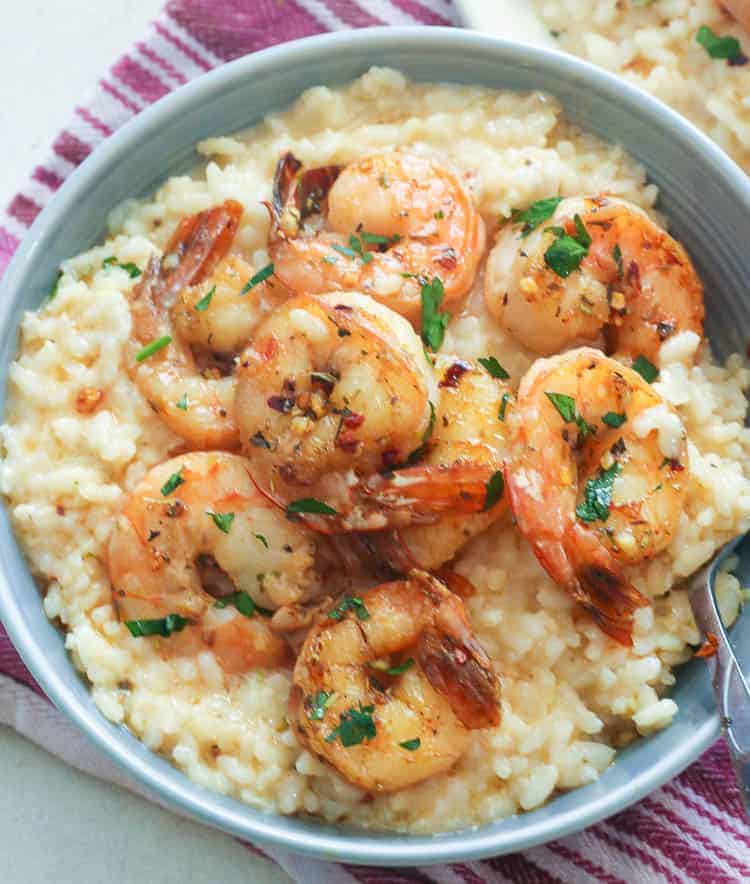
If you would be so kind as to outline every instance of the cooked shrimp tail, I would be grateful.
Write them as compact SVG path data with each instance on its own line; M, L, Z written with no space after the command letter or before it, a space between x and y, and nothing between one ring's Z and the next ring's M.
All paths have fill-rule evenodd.
M297 235L299 223L311 214L320 213L330 190L342 168L336 164L302 171L302 163L290 152L286 152L277 163L273 184L272 223L271 236Z

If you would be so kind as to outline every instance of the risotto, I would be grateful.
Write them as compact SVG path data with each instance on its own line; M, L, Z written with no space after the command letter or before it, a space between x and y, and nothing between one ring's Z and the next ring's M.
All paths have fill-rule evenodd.
M623 77L654 95L677 110L702 129L728 153L745 171L750 172L750 68L741 50L750 51L750 36L715 0L593 0L534 0L534 5L541 19L563 48ZM703 38L708 48L696 40L702 27L717 37L734 38L738 43L734 59L720 53L715 58L710 54L711 42Z
M744 426L750 372L738 354L719 366L695 334L677 334L661 347L654 390L675 408L686 430L689 471L685 502L668 549L633 570L632 583L652 603L635 610L632 647L610 639L547 574L512 521L502 518L462 548L451 567L476 588L464 601L476 637L491 660L502 686L501 723L470 732L466 750L449 770L402 791L374 795L350 782L298 741L289 719L291 665L229 675L210 648L175 657L159 651L167 639L135 637L117 617L107 569L107 546L126 497L155 465L184 450L181 439L168 429L124 369L132 354L132 320L128 297L153 256L164 249L181 218L231 199L245 207L235 246L258 268L269 265L267 202L278 158L290 150L309 167L344 164L405 145L417 156L437 157L459 170L491 233L516 209L557 194L607 193L628 200L662 223L654 208L658 195L641 168L618 147L596 140L567 123L556 102L543 94L514 94L464 86L411 84L397 71L375 68L345 88L309 88L294 105L239 136L206 139L197 148L206 161L193 175L170 178L151 199L129 202L112 212L107 241L65 262L52 299L23 317L19 355L11 367L0 479L16 533L43 592L46 615L63 627L72 660L89 681L96 705L109 720L123 724L197 783L267 811L427 834L474 825L538 807L555 793L593 782L613 761L617 748L669 725L677 709L669 694L674 667L689 659L700 639L681 583L729 539L750 527L750 435ZM484 306L482 268L462 311L449 324L441 352L467 361L497 355L514 390L534 358L503 331ZM723 573L716 588L726 623L736 619L743 593L734 575ZM745 143L719 114L712 123L737 153ZM689 4L660 2L638 14L653 20L669 5L672 25L683 21L674 9ZM612 2L600 16L602 30L628 27ZM544 3L552 26L564 5L582 10L588 5Z

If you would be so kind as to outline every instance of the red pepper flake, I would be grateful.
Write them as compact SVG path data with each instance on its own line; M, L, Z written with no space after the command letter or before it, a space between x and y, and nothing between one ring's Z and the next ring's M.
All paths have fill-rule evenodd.
M342 419L342 426L351 430L356 429L364 423L365 419L364 415L352 412L345 415Z
M351 430L345 430L336 435L335 446L346 452L351 453L355 452L360 442Z
M391 469L397 466L400 462L399 452L395 449L388 449L382 453L382 461L385 469Z
M675 459L670 459L668 462L669 466L672 471L679 472L684 471L685 467L679 460Z
M632 259L626 271L626 280L633 288L640 292L641 286L640 268L637 262Z
M457 264L457 253L452 247L446 246L439 257L435 258L435 263L447 270L452 270L456 268Z
M718 640L715 634L711 633L707 633L706 640L701 647L695 654L696 657L706 658L710 658L716 655L718 647Z
M290 412L294 405L294 399L275 395L268 398L267 405L272 409L281 413L285 414Z
M462 376L470 370L470 366L467 362L457 361L447 368L442 379L439 383L439 387L456 388Z
M352 312L352 307L348 305L342 304L338 304L336 305L335 305L334 309L341 311L348 312Z

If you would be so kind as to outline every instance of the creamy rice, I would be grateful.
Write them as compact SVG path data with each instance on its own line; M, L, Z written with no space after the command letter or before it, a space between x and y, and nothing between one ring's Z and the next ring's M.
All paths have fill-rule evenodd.
M729 66L725 60L713 59L695 39L699 28L706 24L716 35L737 37L746 53L750 55L750 35L723 11L718 0L653 0L639 3L634 0L532 0L545 26L558 38L560 47L621 76L658 97L699 126L745 169L750 173L750 66Z
M671 587L709 558L718 546L750 525L750 435L744 426L750 372L738 355L718 367L705 346L694 366L697 337L681 334L662 347L659 390L677 409L689 435L690 481L686 505L673 546L632 578L654 605L637 612L633 649L617 645L575 611L570 598L548 578L517 531L507 522L498 523L463 551L456 566L479 590L467 603L478 636L503 679L503 718L496 730L473 733L469 752L450 773L398 794L371 799L297 744L285 718L291 672L256 672L228 679L208 650L194 659L161 659L152 640L133 638L114 615L104 557L107 539L125 495L146 472L179 445L131 382L122 363L131 325L126 293L135 283L122 268L101 266L109 255L144 266L150 254L163 247L179 218L232 197L246 206L238 245L259 267L266 263L267 214L260 201L268 198L276 159L289 148L309 166L342 163L401 144L445 158L462 170L491 228L513 208L559 192L567 196L607 190L652 211L658 192L620 147L603 144L568 125L554 100L539 94L517 95L467 87L410 85L394 70L374 69L345 89L312 88L293 107L238 138L213 138L198 146L208 163L193 176L169 179L151 201L129 203L113 212L108 242L66 262L56 297L39 311L23 316L20 355L11 368L0 480L18 537L45 593L45 612L63 625L72 659L89 680L95 701L108 719L126 726L198 783L269 811L305 813L372 826L431 832L476 824L539 806L556 791L592 782L612 762L616 747L669 725L677 706L665 695L675 679L671 668L689 658L698 636L684 592ZM478 289L448 332L443 350L467 357L498 354L516 382L531 360L488 319ZM717 586L726 621L735 619L742 598L737 579L723 573ZM76 412L75 397L84 386L105 390L103 405L92 416Z

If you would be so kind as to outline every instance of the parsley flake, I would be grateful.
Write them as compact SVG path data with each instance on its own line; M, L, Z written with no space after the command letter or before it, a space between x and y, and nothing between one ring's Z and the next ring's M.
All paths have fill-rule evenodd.
M215 602L214 607L218 609L223 609L230 605L234 606L238 611L246 617L250 618L254 616L256 612L262 613L262 609L260 609L246 591L239 591L234 593L224 596Z
M175 404L177 408L187 412L188 409L188 400L187 395L188 394L184 393L180 400Z
M337 511L325 503L314 498L302 498L291 502L286 506L286 516L304 513L328 515L336 515Z
M397 665L389 667L385 670L386 674L394 676L397 675L401 675L413 666L415 662L413 658L408 658L408 659Z
M129 620L123 622L133 637L140 637L157 636L168 637L175 632L178 632L185 628L189 621L180 615L172 613L163 618L155 619Z
M451 317L448 312L443 312L439 310L445 295L443 284L439 277L434 277L431 282L425 282L421 288L421 308L422 328L421 335L425 344L434 351L439 350L443 342L446 329Z
M254 274L246 284L245 284L240 292L240 297L246 294L253 288L270 277L274 272L274 263L269 263Z
M47 294L47 300L49 301L53 300L56 296L58 292L59 283L63 275L63 270L58 270L54 281Z
M215 293L215 286L213 286L207 294L203 297L194 305L194 309L199 312L203 312L208 308Z
M263 535L259 533L255 533L254 536L266 549L269 549L269 544L267 538Z
M736 63L741 60L747 61L739 41L734 37L716 35L709 26L704 25L697 31L696 40L705 50L712 59L723 60Z
M183 484L185 480L182 475L182 466L179 471L171 475L160 489L162 495L166 497L174 491L178 487Z
M363 621L369 619L370 615L362 598L354 596L345 596L338 605L327 614L332 619L338 621L342 620L347 611L353 611L359 620Z
M576 514L580 520L586 522L607 521L610 513L610 506L612 498L614 480L621 472L621 465L616 462L606 470L600 470L598 475L588 480L584 490L584 500L576 509Z
M137 278L142 272L136 264L132 262L120 263L116 256L109 256L103 260L102 267L106 268L113 267L118 267L126 272L131 279Z
M428 443L433 433L436 420L436 412L435 407L431 401L428 401L430 412L429 422L423 434L420 446L411 452L407 458L406 463L392 468L393 469L399 469L405 466L412 466L420 461L424 455L426 451Z
M613 249L613 259L615 262L617 269L618 279L622 279L624 275L624 269L622 252L619 243L616 243Z
M210 515L214 523L219 530L226 534L230 532L231 527L235 517L234 512L223 513L219 513L211 511L206 511L206 515Z
M400 747L408 751L413 751L417 750L421 746L421 742L420 738L416 738L408 740L399 743Z
M604 424L613 428L619 428L627 420L627 416L623 413L608 412L603 415L601 419Z
M352 249L342 245L338 244L333 244L331 247L341 254L352 259L356 258L356 252Z
M136 362L142 362L171 343L172 339L170 335L165 335L152 341L143 347L136 355Z
M526 237L542 223L550 218L554 213L558 206L562 201L562 197L553 197L535 201L530 205L528 209L522 211L514 209L511 214L511 222L514 224L523 224L521 232L522 239Z
M643 379L649 383L653 383L659 376L659 371L645 356L639 355L634 361L631 368L638 373Z
M505 421L505 418L507 406L510 399L510 394L507 392L505 392L502 397L498 415L499 421Z
M483 511L487 511L501 499L504 491L504 479L502 471L498 469L492 476L486 484L486 493L485 502L483 507Z
M376 735L376 727L372 717L375 710L374 704L364 707L360 704L358 709L352 708L346 712L341 714L339 726L326 737L326 742L333 742L338 736L343 746L348 747L360 744L364 741L373 739Z
M480 357L478 361L488 372L493 378L504 380L507 380L510 376L506 369L505 369L493 355L488 357Z
M324 718L325 710L333 695L323 690L320 690L316 693L308 697L305 704L308 710L308 717L312 720L320 721Z
M594 432L596 429L586 422L577 409L575 399L569 395L552 392L545 392L546 396L566 423L575 423L582 438Z
M566 278L579 267L584 257L588 254L591 238L580 217L577 213L573 218L577 233L573 238L560 227L551 227L547 229L554 234L556 238L544 254L545 263L561 278Z

